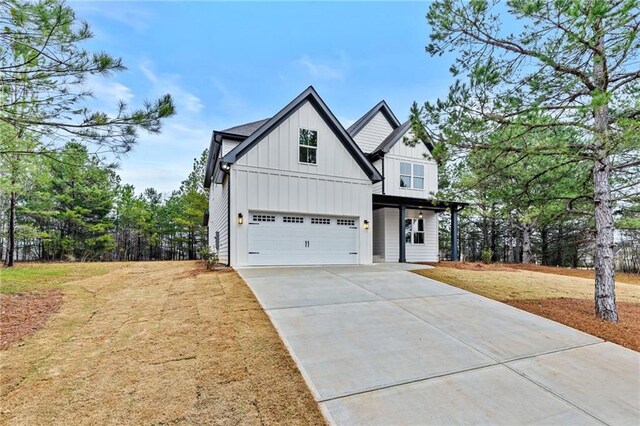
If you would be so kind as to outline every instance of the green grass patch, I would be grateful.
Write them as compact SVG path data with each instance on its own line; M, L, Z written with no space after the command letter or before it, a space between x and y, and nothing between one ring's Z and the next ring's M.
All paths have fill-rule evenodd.
M0 268L0 293L9 294L38 291L42 291L47 289L58 288L63 284L67 282L89 277L103 275L113 269L110 264L100 263L62 263L60 264L19 264L11 268Z

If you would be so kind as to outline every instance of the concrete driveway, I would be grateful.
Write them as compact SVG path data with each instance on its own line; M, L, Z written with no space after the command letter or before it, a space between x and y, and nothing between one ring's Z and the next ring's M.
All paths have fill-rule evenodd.
M589 424L640 425L640 354L538 316L412 273L408 269L425 267L405 264L378 264L370 266L243 268L237 269L270 317L329 421L336 424Z

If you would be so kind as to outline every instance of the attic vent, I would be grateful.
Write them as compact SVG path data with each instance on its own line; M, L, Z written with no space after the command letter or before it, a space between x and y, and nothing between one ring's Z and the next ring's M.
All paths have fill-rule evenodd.
M318 224L329 225L331 222L329 218L311 218L311 223L314 224Z
M275 216L269 215L255 215L255 214L251 217L253 217L253 221L260 222L275 222Z
M288 223L304 223L304 218L302 217L290 217L287 216L283 217L283 222Z

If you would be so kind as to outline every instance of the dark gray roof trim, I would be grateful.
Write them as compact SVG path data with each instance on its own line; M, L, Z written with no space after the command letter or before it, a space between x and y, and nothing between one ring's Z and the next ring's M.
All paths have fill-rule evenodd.
M232 164L244 155L267 135L272 130L294 113L305 101L309 101L339 138L343 145L349 152L369 178L374 182L382 181L382 177L375 167L370 163L364 154L344 128L329 109L312 86L310 86L275 115L264 123L252 134L228 153L221 160L222 162Z
M396 117L388 106L384 100L382 100L366 113L347 129L348 133L353 137L355 137L376 115L380 111L387 120L393 129L395 129L400 126L400 123Z
M411 120L408 120L401 125L401 126L397 128L390 134L385 139L378 147L369 154L369 159L375 159L383 156L390 151L393 146L410 130L411 126ZM425 144L430 153L433 151L433 147L430 143L425 143Z

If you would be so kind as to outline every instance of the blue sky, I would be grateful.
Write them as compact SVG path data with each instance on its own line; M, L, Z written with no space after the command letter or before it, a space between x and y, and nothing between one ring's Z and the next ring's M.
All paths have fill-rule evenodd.
M280 2L73 2L71 4L81 19L88 21L95 35L87 47L92 50L103 50L122 58L129 69L110 78L95 78L88 82L99 105L108 110L116 105L117 99L124 99L134 106L167 92L174 96L177 106L177 115L166 122L161 135L143 135L132 152L120 159L119 175L139 191L151 185L164 193L176 189L189 172L193 159L208 146L211 131L271 116L309 85L313 85L337 117L347 126L380 100L385 98L400 120L405 119L412 101L422 102L444 96L452 80L448 71L451 59L430 57L423 50L428 41L428 29L425 17L429 2L328 2L320 3Z

